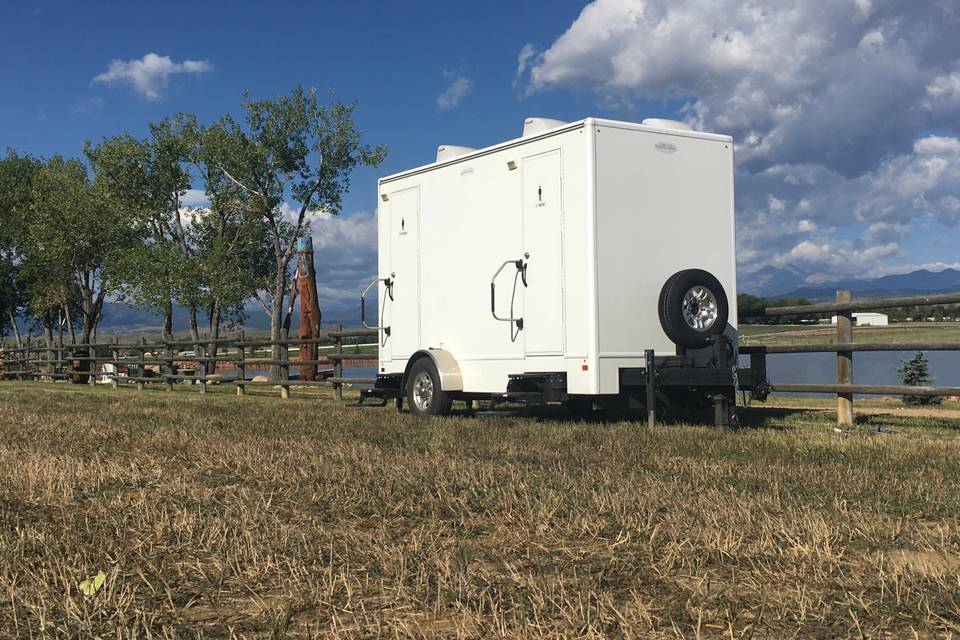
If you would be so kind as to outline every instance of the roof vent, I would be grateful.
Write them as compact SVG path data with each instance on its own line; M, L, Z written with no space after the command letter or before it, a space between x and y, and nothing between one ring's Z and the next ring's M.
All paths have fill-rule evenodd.
M557 128L568 124L567 122L555 119L531 117L524 120L523 137L528 137L539 134L548 130Z
M688 124L684 122L670 119L652 118L647 118L642 121L641 125L667 129L673 129L687 131L693 131L693 128Z
M437 149L436 162L442 162L454 159L455 158L476 151L476 149L471 147L450 145L440 145Z

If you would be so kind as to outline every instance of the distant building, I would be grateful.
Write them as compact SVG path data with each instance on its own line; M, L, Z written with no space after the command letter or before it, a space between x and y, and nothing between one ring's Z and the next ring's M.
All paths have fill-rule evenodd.
M880 313L870 312L855 313L852 314L855 326L888 326L889 322L888 315ZM837 325L837 316L832 316L830 324Z

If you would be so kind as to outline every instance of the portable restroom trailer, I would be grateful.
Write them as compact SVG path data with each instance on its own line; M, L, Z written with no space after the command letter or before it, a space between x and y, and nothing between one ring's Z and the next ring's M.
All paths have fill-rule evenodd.
M447 413L454 398L568 403L574 410L609 405L653 408L655 403L714 403L724 415L738 385L763 395L762 377L736 367L736 291L732 138L694 131L682 123L654 119L638 124L590 118L570 123L534 118L526 120L523 137L482 149L441 146L435 163L381 178L378 183L379 276L378 281L379 372L376 386L368 395L406 400L414 414Z

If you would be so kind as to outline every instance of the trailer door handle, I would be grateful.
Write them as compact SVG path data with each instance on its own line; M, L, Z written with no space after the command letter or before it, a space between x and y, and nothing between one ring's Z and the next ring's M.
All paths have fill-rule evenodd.
M391 330L389 326L385 327L377 326L369 326L365 320L365 299L369 289L379 282L384 282L391 301L394 300L392 291L395 273L391 273L391 277L374 279L364 290L361 296L361 324L368 329L372 329L383 330L386 336L390 336Z
M497 278L503 270L509 265L513 265L516 269L516 273L514 281L514 295L515 293L517 277L520 276L525 287L527 286L526 279L526 264L523 258L516 260L505 260L496 271L491 279L490 285L491 303L491 313L494 319L498 321L514 323L519 331L523 329L523 318L515 318L512 314L512 303L510 317L504 318L497 315L496 308L496 302L495 283ZM523 257L529 257L528 253Z

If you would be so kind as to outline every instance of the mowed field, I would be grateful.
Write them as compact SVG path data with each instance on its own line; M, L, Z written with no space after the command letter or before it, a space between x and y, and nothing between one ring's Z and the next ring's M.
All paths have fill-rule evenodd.
M208 638L407 637L621 637L625 638L946 637L960 632L960 411L945 409L926 418L887 412L883 403L862 404L873 412L850 433L834 433L827 401L815 401L816 411L795 411L796 399L778 399L773 407L750 410L738 432L672 423L651 429L633 421L574 422L558 411L539 417L470 417L420 420L385 409L349 410L323 394L280 401L277 397L77 388L64 384L1 383L0 388L0 637ZM102 571L106 576L96 594L84 595L78 584Z

